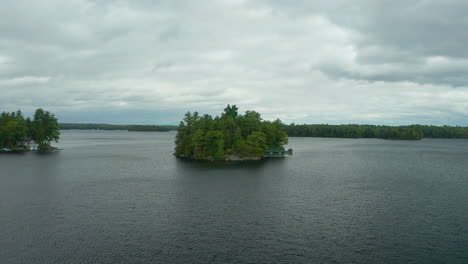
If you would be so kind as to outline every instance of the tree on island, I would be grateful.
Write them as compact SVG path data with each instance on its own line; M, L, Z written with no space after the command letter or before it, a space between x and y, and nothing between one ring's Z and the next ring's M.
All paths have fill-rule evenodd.
M39 150L48 149L52 141L58 142L60 135L60 129L57 118L49 112L42 109L37 109L34 115L34 120L32 121L31 132L31 138L35 140L39 145Z
M16 148L24 147L26 141L30 139L38 143L40 151L41 150L51 149L50 144L53 141L58 142L60 135L60 130L57 119L54 115L49 112L42 109L37 109L32 120L29 118L24 118L20 110L10 113L4 112L0 114L0 147L13 149Z
M227 160L258 159L262 158L268 148L276 148L281 147L289 141L286 133L282 131L283 123L278 119L274 121L264 121L259 113L254 111L246 111L244 115L239 115L238 108L234 105L228 105L220 116L213 117L207 114L200 116L198 112L187 112L184 118L180 123L175 143L175 156L204 160Z

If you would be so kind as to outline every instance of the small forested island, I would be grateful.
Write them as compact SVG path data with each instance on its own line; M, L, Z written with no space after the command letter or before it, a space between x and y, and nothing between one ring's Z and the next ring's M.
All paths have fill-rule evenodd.
M286 152L283 147L288 141L288 136L281 128L284 126L280 120L270 121L262 120L261 116L258 112L252 111L246 111L244 115L238 114L238 108L234 105L228 105L220 116L213 117L207 114L202 116L197 112L186 112L184 119L180 123L176 137L175 156L182 158L187 158L199 160L220 161L259 160L265 157L283 157Z
M20 110L10 113L2 112L0 116L0 152L37 150L50 150L55 148L51 146L51 142L57 142L60 138L60 130L57 119L54 114L51 113L42 109L36 109L33 119L29 118L25 118Z

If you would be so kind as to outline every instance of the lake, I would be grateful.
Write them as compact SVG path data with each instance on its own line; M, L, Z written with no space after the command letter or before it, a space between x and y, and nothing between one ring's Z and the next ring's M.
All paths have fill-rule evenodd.
M42 153L0 154L0 263L319 263L468 263L468 140L426 139L419 141L364 139L292 138L288 146L294 149L294 155L281 159L229 164L187 161L176 159L173 154L175 132L160 133L115 131L62 131L61 151Z

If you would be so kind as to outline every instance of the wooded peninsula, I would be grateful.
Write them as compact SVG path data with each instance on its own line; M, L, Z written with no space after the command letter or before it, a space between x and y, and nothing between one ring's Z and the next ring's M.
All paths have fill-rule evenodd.
M3 112L0 115L0 151L21 151L30 150L33 148L39 150L48 150L53 149L50 144L55 141L57 143L60 138L60 129L56 117L51 113L42 109L36 109L33 119L29 118L25 118L20 110L11 113Z

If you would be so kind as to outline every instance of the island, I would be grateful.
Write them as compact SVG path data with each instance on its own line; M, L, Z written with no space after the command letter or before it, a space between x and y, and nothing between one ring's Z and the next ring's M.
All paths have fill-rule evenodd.
M258 112L252 111L246 111L244 115L239 114L236 105L228 105L220 116L213 117L207 114L201 115L197 112L186 112L184 119L180 122L175 142L175 151L174 155L178 157L198 160L223 161L259 160L266 157L284 157L287 151L283 147L288 141L288 135L281 129L283 125L279 119L272 121L262 120L261 116Z
M0 115L0 152L20 151L39 150L48 150L57 149L51 146L51 142L57 142L60 138L60 129L55 115L42 109L36 109L33 119L29 118L25 118L20 110L11 113L3 112Z

